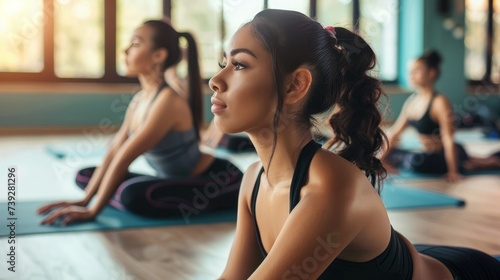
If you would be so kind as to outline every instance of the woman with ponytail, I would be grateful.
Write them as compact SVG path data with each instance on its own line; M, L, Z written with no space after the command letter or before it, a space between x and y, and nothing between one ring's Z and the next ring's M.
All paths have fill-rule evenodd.
M212 100L215 125L224 133L247 132L261 160L249 166L243 178L239 196L238 215L235 237L227 265L220 279L412 279L440 280L460 277L462 266L477 264L469 271L477 279L497 279L500 275L500 263L491 257L473 250L430 246L419 253L411 243L392 228L385 208L379 196L378 189L386 172L377 156L383 145L385 137L380 127L381 117L376 105L382 93L379 80L369 76L369 72L375 65L375 54L361 37L343 28L323 27L317 22L298 12L279 10L264 10L237 31L224 54L221 71L211 79L210 86L214 93ZM332 110L333 114L330 121L335 137L323 148L312 139L311 128L318 118ZM452 260L434 258L426 253L445 250ZM324 148L335 148L338 154ZM482 258L473 264L470 259Z
M238 194L242 173L229 161L217 158L200 151L199 146L200 139L199 130L202 123L202 102L201 81L196 44L190 33L177 33L167 22L152 20L146 22L135 30L130 46L125 50L127 70L127 76L138 77L142 89L134 96L127 110L124 122L112 141L101 166L83 169L77 173L76 184L87 192L81 201L51 203L38 209L38 213L44 214L53 211L42 220L42 224L52 224L61 219L61 224L94 219L107 203L120 210L151 217L163 217L182 216L187 221L190 216L205 212L236 208ZM187 53L188 67L188 93L174 91L182 87L171 87L164 81L165 71L172 68L181 60L182 52L179 43L179 37L186 38L188 45ZM128 167L139 155L144 155L145 159L157 172L156 176L150 176L129 172ZM93 203L88 206L93 197Z

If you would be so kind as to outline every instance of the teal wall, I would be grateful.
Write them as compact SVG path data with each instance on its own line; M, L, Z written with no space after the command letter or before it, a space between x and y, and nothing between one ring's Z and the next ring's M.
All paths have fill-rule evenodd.
M42 93L24 94L26 93L15 93L9 94L0 94L0 127L39 127L62 126L66 127L71 126L93 126L98 125L102 122L110 123L119 124L123 119L126 108L131 96L130 94L68 94L60 93L56 94Z
M60 93L54 94L41 92L39 93L4 93L0 94L0 128L37 127L67 127L76 126L87 127L98 126L119 125L123 120L127 106L133 95L129 93L121 93L105 94L107 93L69 94ZM210 95L204 95L206 107L204 111L205 119L209 121L212 117L210 110Z
M389 104L385 120L391 121L398 115L404 102L411 92L408 88L408 64L410 60L418 56L426 49L433 48L441 52L444 58L441 76L437 84L437 89L447 95L452 103L455 110L461 114L475 110L479 104L485 104L492 107L500 108L500 97L495 89L493 94L471 94L466 92L466 80L464 76L464 56L465 50L463 39L455 39L451 33L443 28L443 17L437 13L437 2L433 0L400 0L399 11L400 20L398 62L399 60L398 83L402 88L396 93L388 91ZM59 126L63 127L78 126L96 126L103 122L107 123L120 124L125 112L125 107L131 97L130 93L115 94L73 94L36 92L28 94L10 93L0 93L0 128L13 127L40 127ZM205 95L205 119L211 119L209 101L210 95ZM450 14L455 20L463 25L464 21L464 12Z

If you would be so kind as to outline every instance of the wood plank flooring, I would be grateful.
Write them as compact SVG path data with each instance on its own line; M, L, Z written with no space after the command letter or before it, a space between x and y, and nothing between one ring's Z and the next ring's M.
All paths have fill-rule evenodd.
M221 223L220 224L176 226L96 232L62 233L18 236L18 255L17 272L14 274L6 270L6 260L7 240L0 237L0 279L94 280L129 279L153 280L160 279L190 280L215 279L224 268L234 235L235 223ZM472 247L493 254L500 254L500 176L471 176L458 183L450 184L442 180L405 181L401 184L436 190L466 199L467 205L463 208L452 208L423 210L389 211L393 227L414 243L425 243ZM0 137L0 159L2 167L20 156L20 152L27 152L44 146L48 143L58 143L66 141L81 141L82 136L55 136L26 136L18 137L8 136ZM65 177L57 182L38 182L27 177L32 184L24 184L26 189L20 190L19 200L74 198L80 194L74 190L68 191L73 178ZM494 149L500 148L500 143L495 142L488 145L473 143L465 147L478 155L483 155ZM5 199L5 192L2 186L1 200ZM41 171L48 166L40 166Z

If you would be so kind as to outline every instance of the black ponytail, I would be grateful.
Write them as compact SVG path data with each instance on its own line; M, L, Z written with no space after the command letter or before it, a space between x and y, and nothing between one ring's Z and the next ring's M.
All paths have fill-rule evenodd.
M386 175L386 171L376 155L387 138L380 127L382 118L377 106L379 100L383 93L380 80L370 76L369 72L375 67L376 61L374 52L360 36L344 28L335 28L336 34L333 39L334 56L337 63L333 74L340 90L336 96L336 104L339 110L331 116L329 123L335 133L334 137L326 143L327 148L337 147L338 154L355 164L370 177L373 185L377 183L378 189L380 189L380 182Z
M382 147L383 142L386 137L380 127L382 117L377 108L379 98L383 95L380 83L377 79L370 77L368 72L375 67L375 54L361 37L343 28L335 28L334 31L326 30L316 21L300 13L291 11L267 9L257 14L249 24L256 36L271 55L274 75L274 86L278 93L278 102L275 114L273 147L275 147L277 131L276 124L283 105L284 85L285 76L292 73L299 67L306 66L311 72L313 79L306 105L297 117L300 123L311 126L317 121L315 117L331 110L336 106L340 107L330 119L330 123L335 135L326 145L329 149L335 146L339 155L347 159L365 172L376 189L380 192L380 181L386 177L386 171L376 156Z
M188 47L187 61L188 65L188 83L189 93L188 100L192 115L195 128L197 135L198 140L200 139L199 130L202 125L203 121L203 108L202 95L201 82L200 69L198 59L198 53L196 43L192 35L186 32L183 32L178 35L187 39Z
M168 55L163 65L161 70L164 71L168 68L179 63L182 58L182 52L179 43L179 37L183 37L187 40L188 46L188 82L189 90L188 101L193 119L193 123L198 141L200 138L199 131L203 121L203 108L201 82L200 69L198 61L198 55L196 43L192 35L186 32L179 33L173 29L173 27L164 21L158 20L149 20L143 24L154 28L153 43L155 49L164 48L168 51Z

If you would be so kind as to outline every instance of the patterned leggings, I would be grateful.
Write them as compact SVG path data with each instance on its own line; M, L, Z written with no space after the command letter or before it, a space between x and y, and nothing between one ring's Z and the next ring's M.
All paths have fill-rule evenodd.
M109 201L109 205L122 211L129 211L143 216L154 217L164 217L183 216L227 209L236 209L237 205L239 188L243 174L237 167L227 160L216 158L209 168L200 176L189 178L174 178L162 179L157 177L129 172L113 196ZM85 189L96 167L81 169L76 176L76 183L80 188Z

